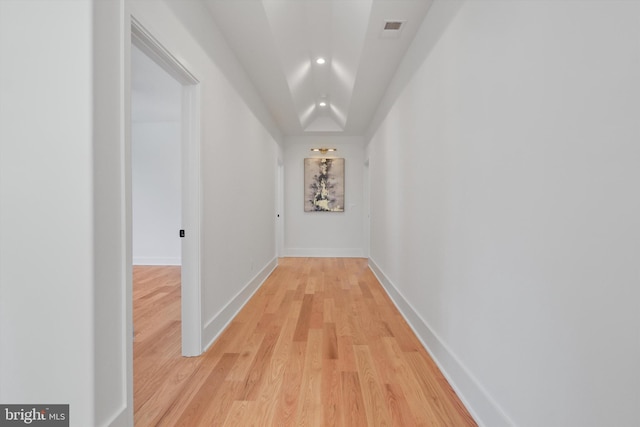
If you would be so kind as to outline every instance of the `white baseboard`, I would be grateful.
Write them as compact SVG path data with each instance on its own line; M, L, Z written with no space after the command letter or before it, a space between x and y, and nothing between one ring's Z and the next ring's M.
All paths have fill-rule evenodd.
M276 257L269 262L257 275L253 277L245 287L221 310L211 319L206 322L203 332L202 341L204 344L203 352L207 350L232 320L264 282L278 265L278 258Z
M113 414L108 420L100 425L106 427L128 427L133 425L133 409L125 406L120 408L118 412Z
M132 261L133 265L156 265L177 266L181 265L181 257L133 257Z
M362 248L284 248L284 257L327 257L350 258L360 258L364 257L364 252Z
M463 403L479 426L502 427L507 427L515 425L479 382L466 368L420 315L415 311L410 302L406 299L392 282L372 259L369 259L369 267L412 329L422 343Z

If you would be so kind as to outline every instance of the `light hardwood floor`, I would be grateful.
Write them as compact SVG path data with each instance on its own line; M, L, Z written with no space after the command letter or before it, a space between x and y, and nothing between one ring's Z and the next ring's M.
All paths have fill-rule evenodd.
M136 426L257 426L347 426L475 426L475 423L368 268L366 259L322 258L282 258L277 268L207 352L198 358L180 357L180 267L134 267L134 402Z

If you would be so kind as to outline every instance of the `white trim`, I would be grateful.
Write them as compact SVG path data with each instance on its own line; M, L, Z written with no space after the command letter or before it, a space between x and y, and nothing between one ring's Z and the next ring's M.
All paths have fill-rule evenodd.
M364 250L361 248L286 248L284 251L284 257L327 257L350 258L364 258Z
M184 85L197 85L199 81L183 64L160 43L134 16L131 16L131 42L161 67L174 78Z
M130 408L126 407L121 407L119 411L115 413L102 425L112 427L128 427L133 425L131 417L132 413L128 413Z
M202 245L201 237L202 223L202 191L200 117L200 85L183 86L182 113L182 163L181 167L182 185L182 227L187 234L182 239L182 273L181 277L182 287L181 309L182 317L182 355L187 356L196 356L202 353L202 287L201 283Z
M177 266L181 265L181 257L133 257L133 265L160 265L173 266Z
M181 301L182 333L182 355L187 356L196 356L202 353L201 282L201 221L202 213L200 141L200 87L198 79L147 30L132 15L131 20L131 42L183 85L182 108L182 140L181 144L182 162L182 227L186 232L186 237L182 239Z
M121 142L121 189L121 242L123 242L122 252L123 280L125 287L122 304L125 308L125 323L121 332L123 341L125 374L123 385L126 398L124 413L115 414L113 419L106 425L116 427L133 427L134 422L133 343L134 332L133 327L133 286L132 243L132 175L131 148L131 37L131 16L129 8L130 2L122 0L122 26L120 30L122 55L121 103L120 107L123 115Z
M278 257L282 257L284 253L284 166L280 156L277 161L276 194L276 247L276 254Z
M206 351L213 343L237 314L244 306L270 275L278 265L278 258L273 258L259 273L250 280L238 294L232 298L230 302L209 320L204 327L203 337L206 344L204 350Z
M363 194L363 254L367 259L370 255L370 242L371 238L370 227L371 222L370 215L371 210L370 207L371 204L370 199L371 194L370 187L370 167L369 169L370 162L368 156L364 163L364 170L363 183L364 185Z
M383 287L395 305L435 362L438 367L479 426L503 427L514 426L515 424L495 401L488 392L461 362L445 343L420 315L379 267L373 259L369 259L369 267Z

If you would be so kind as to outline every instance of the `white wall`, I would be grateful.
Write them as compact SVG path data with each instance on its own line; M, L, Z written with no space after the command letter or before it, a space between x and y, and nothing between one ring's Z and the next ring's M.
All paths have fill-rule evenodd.
M181 244L178 231L181 227L181 170L180 166L181 152L181 129L180 122L132 122L132 197L133 261L134 265L181 265Z
M202 80L202 122L204 182L203 251L203 329L211 340L275 264L275 179L277 143L216 67L215 60L233 67L233 57L214 29L203 30L197 39L189 32L211 24L200 2L180 2L184 15L192 17L189 31L164 2L94 1L5 1L0 2L0 213L0 402L5 403L70 403L71 426L132 425L131 348L130 263L126 209L128 198L125 181L130 158L122 138L129 133L121 120L129 114L129 97L121 90L129 84L129 9ZM239 72L234 81L243 80Z
M371 265L480 422L487 426L639 426L640 378L640 199L638 191L640 180L640 45L640 3L623 1L555 2L527 1L471 1L460 3L436 1L412 49L430 52L410 82L396 82L395 87L404 89L368 145L373 191L371 195ZM446 16L449 20L445 27L431 20Z
M78 424L93 424L93 319L92 300L93 262L91 110L92 104L91 42L92 38L91 11L89 2L63 3L31 2L27 5L9 1L0 3L1 100L2 108L0 169L1 173L0 262L0 401L4 403L70 403ZM49 56L24 54L37 51L52 52Z
M292 137L287 139L284 151L284 256L323 257L364 257L363 206L364 143L361 137ZM338 152L326 154L327 156L345 158L345 212L304 212L304 159L324 156L309 150L314 147L330 147L337 148Z
M125 304L123 280L121 178L119 163L121 159L121 51L120 28L122 3L118 2L86 1L0 1L0 187L0 401L4 403L70 403L71 426L105 425L108 419L114 420L127 405L124 336Z
M202 312L203 346L207 347L277 263L275 239L276 200L275 186L277 166L278 146L270 132L256 116L222 71L237 66L237 62L211 19L208 11L201 2L160 2L132 1L132 15L175 57L200 81L201 111L201 157L203 175L202 190ZM234 81L242 80L244 73L241 68L234 68ZM253 87L245 80L248 90Z

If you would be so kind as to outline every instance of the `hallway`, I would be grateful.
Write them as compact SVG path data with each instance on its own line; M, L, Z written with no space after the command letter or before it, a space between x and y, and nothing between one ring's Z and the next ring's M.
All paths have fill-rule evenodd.
M276 269L206 353L196 359L180 357L179 267L136 267L134 271L134 320L136 335L134 345L134 398L136 426L317 426L474 426L474 422L368 268L366 259L344 258L283 258Z

